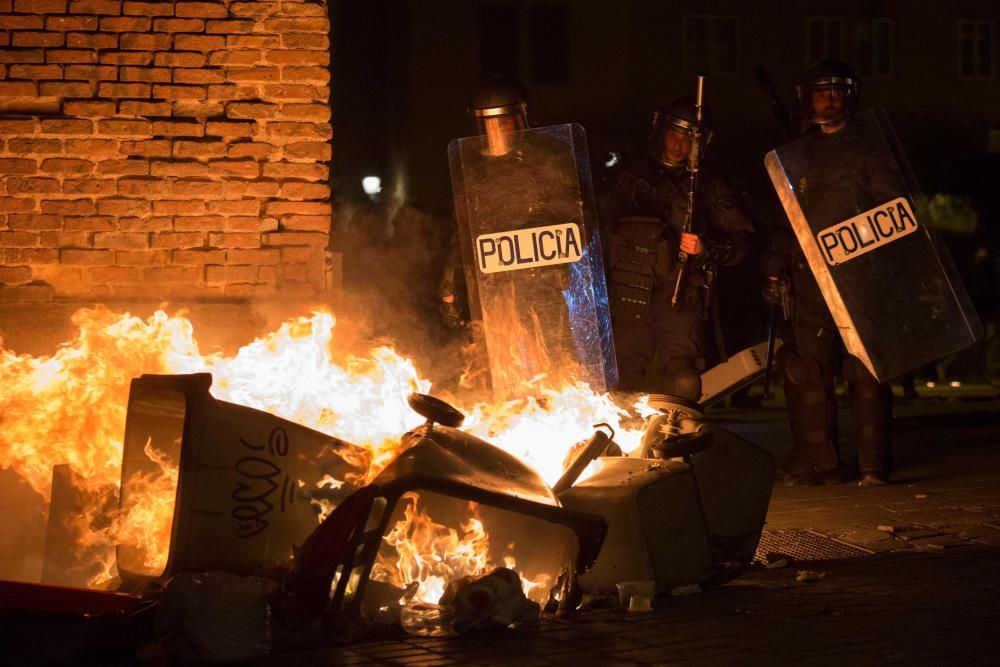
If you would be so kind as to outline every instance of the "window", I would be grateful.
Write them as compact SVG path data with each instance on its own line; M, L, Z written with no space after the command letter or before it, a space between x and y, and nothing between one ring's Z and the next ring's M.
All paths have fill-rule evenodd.
M530 62L532 82L542 84L568 84L570 80L570 11L568 6L532 5L530 12Z
M487 5L480 8L479 16L480 60L481 77L502 76L518 77L518 64L520 41L518 7L511 5Z
M827 59L842 59L842 49L843 19L827 17L811 17L806 20L806 67L820 60Z
M891 19L878 18L867 22L861 22L856 26L855 39L858 73L862 76L877 78L887 78L893 75L893 23Z
M682 35L684 68L686 72L719 75L735 75L739 73L741 49L741 31L738 17L724 16L690 15L684 17Z
M993 79L993 20L959 20L958 25L958 73L960 78L967 79Z

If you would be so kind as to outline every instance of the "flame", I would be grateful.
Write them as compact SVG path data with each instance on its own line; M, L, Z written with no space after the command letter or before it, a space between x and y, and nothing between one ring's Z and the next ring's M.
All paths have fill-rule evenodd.
M145 452L160 472L126 482L144 488L149 501L135 501L108 521L108 499L117 496L120 481L126 408L131 379L147 373L172 374L206 372L213 374L212 394L219 399L256 408L365 447L371 455L367 478L373 478L398 452L400 435L423 421L406 404L409 393L430 393L431 383L419 375L414 364L386 345L359 355L340 349L335 336L336 318L326 310L283 323L277 330L246 345L231 357L200 354L189 319L159 310L146 319L99 308L77 310L72 319L79 333L50 356L19 355L0 346L0 468L12 468L44 499L49 500L53 466L65 462L86 485L89 508L77 520L81 552L104 546L108 554L95 581L114 576L111 553L115 544L137 544L150 568L165 563L177 470L171 470L161 453L148 446ZM561 475L566 456L575 445L589 437L596 423L609 423L616 431L615 439L627 452L638 446L640 433L621 429L626 413L607 396L576 382L548 388L541 379L532 397L495 404L455 405L467 414L465 429L497 445L533 466L550 483ZM449 577L483 574L497 565L487 562L488 535L474 514L463 524L461 536L418 511L415 497L407 509L406 526L394 528L386 537L399 551L393 581L420 581L421 599L436 599ZM323 484L332 488L344 482L329 477Z

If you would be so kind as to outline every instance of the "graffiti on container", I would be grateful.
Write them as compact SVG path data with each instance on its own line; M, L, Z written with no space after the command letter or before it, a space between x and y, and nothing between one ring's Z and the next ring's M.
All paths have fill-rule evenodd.
M236 487L231 496L235 504L231 513L237 524L237 538L251 538L270 527L269 515L278 503L280 512L285 512L286 500L292 500L289 477L274 458L286 457L289 448L288 433L280 426L271 431L266 444L254 444L241 437L240 446L254 453L240 457L235 464Z

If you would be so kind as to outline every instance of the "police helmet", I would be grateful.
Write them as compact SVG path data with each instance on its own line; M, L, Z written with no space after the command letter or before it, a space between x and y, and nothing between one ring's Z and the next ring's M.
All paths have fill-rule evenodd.
M652 114L650 134L648 140L648 150L651 157L662 165L669 167L683 166L687 164L689 152L683 155L671 154L666 145L667 134L673 132L687 137L693 142L697 136L699 153L706 149L713 134L711 117L707 109L703 106L701 112L701 119L699 123L695 101L691 96L677 97L667 104L657 107Z
M831 59L815 62L808 68L796 86L796 96L803 114L803 119L810 123L820 125L841 122L845 117L854 113L857 108L860 92L860 81L852 69L842 61ZM828 110L818 113L813 106L812 93L830 89L840 90L843 94L842 110Z
M494 77L483 82L476 91L468 105L468 111L475 123L477 134L487 134L487 128L490 123L505 119L511 119L512 125L510 129L517 130L528 129L527 112L527 94L523 85L515 79L508 77Z

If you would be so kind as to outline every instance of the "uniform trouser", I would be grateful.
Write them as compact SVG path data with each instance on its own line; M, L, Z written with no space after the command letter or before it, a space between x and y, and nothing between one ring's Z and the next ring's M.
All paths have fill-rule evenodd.
M704 365L704 326L700 305L687 303L676 309L670 306L668 296L666 301L654 297L650 314L643 318L616 320L612 323L619 374L619 387L628 390L670 394L698 401L701 396L701 380L700 371Z
M859 466L862 472L891 472L890 420L891 416L891 387L886 383L879 383L856 357L847 354L839 337L833 331L815 326L795 325L794 330L795 350L785 359L786 396L795 448L786 465L786 471L795 472L805 467L828 471L840 463L836 397L834 391L834 377L839 374L848 382L854 420L856 424Z

